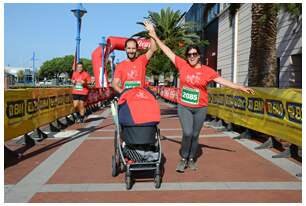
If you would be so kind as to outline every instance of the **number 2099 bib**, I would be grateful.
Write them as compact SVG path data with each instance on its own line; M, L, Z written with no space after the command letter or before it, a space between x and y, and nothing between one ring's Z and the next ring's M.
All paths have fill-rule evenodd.
M141 85L140 82L141 81L126 81L124 84L124 88L127 89L131 88L138 87Z
M75 86L75 90L82 90L83 89L83 85L82 84L78 84L78 82Z
M199 103L199 93L200 93L198 89L192 89L187 87L183 87L182 90L182 94L181 101L187 103L191 104L196 105Z

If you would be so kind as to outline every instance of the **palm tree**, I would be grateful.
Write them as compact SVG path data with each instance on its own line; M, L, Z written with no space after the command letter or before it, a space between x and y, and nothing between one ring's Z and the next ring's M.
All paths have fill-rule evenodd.
M251 86L270 87L274 87L278 86L277 65L276 47L277 29L277 21L278 11L281 9L294 15L297 17L301 14L302 10L302 4L275 4L253 3L252 6L252 19L251 42L251 47L249 61L249 68L248 85Z
M159 12L161 13L148 11L149 15L145 19L149 20L155 25L156 33L163 42L179 56L183 56L184 51L186 46L192 44L207 45L207 41L201 41L199 36L191 31L195 24L190 22L186 23L181 22L186 12L182 13L180 10L174 11L169 8L163 9ZM159 49L151 59L147 67L148 73L154 76L158 75L162 73L166 75L170 73L174 74L174 77L177 77L177 72L174 66L169 59L165 57L163 53ZM149 38L147 31L142 31L132 36L134 37ZM139 25L144 23L138 22Z
M248 81L249 86L271 87L275 87L277 83L276 72L277 67L276 58L276 47L277 25L277 4L261 4L253 3L252 6L252 19L251 42L251 46L249 62L249 77Z

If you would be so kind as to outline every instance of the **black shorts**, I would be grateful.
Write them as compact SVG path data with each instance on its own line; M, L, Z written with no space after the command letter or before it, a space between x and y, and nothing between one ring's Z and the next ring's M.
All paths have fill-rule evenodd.
M73 95L73 100L80 100L85 102L87 98L87 95L71 94Z

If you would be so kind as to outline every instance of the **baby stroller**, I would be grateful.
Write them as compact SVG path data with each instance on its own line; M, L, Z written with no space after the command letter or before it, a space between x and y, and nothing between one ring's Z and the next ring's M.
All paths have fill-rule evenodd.
M133 181L131 173L135 171L154 171L154 178L155 188L160 188L161 184L161 151L160 132L157 126L160 121L160 111L158 103L153 95L145 89L136 87L138 88L129 89L124 92L118 100L118 98L114 98L111 103L111 107L113 118L115 124L114 153L112 157L112 176L116 176L121 172L125 172L125 177L126 189L131 189Z

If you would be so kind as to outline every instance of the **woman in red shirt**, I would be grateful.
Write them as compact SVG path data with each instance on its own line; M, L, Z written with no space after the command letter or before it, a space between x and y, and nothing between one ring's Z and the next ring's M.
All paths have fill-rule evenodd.
M146 21L144 22L145 28L149 33L149 34L156 42L161 49L177 68L180 74L180 84L178 92L178 113L183 132L183 137L182 137L180 153L181 159L177 166L176 170L179 172L183 172L187 166L193 170L197 169L195 162L196 154L198 147L198 140L200 132L207 114L208 96L206 86L212 81L234 89L240 90L244 92L254 94L254 91L250 88L239 85L220 77L218 73L210 67L201 64L200 59L200 50L198 46L194 45L188 46L185 54L187 58L187 61L174 54L158 37L153 26L150 22Z
M91 79L91 78L88 72L83 70L83 64L82 62L78 62L76 66L76 71L73 72L72 77L71 79L74 86L72 91L73 99L73 103L74 107L77 111L78 108L80 115L80 119L77 121L84 122L85 113L85 109L84 102L86 101L88 94L89 90L88 89L88 83L90 83Z

